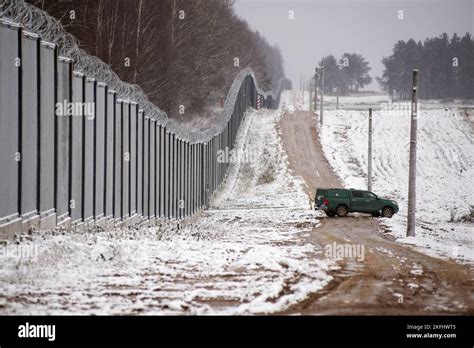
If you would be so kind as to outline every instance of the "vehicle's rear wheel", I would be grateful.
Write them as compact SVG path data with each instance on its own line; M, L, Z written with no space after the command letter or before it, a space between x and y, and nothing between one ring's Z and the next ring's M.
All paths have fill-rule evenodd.
M393 208L387 206L382 209L382 216L386 218L390 218L392 217L394 212L393 209Z
M331 211L325 211L326 215L329 217L333 217L337 214L335 212Z
M339 217L343 217L347 215L348 213L348 207L344 205L339 205L336 210L336 212Z

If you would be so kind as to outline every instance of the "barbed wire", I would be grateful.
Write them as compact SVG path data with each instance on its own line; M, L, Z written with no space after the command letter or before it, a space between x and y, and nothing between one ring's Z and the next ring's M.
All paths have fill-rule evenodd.
M79 41L71 34L67 32L58 20L39 8L22 0L4 0L0 5L0 17L21 25L24 30L39 35L42 40L53 43L58 47L58 55L72 59L75 70L106 84L111 89L116 91L118 98L135 102L144 110L145 114L164 126L178 138L192 143L207 142L215 136L223 132L232 115L241 85L247 76L251 76L255 84L258 93L266 98L270 96L276 101L282 88L283 77L279 82L275 90L268 92L263 91L258 87L256 78L251 68L246 68L240 71L228 92L224 107L216 121L206 131L184 129L174 120L169 119L166 113L150 101L140 86L122 81L118 75L112 70L110 66L98 58L89 54L84 50L80 48Z

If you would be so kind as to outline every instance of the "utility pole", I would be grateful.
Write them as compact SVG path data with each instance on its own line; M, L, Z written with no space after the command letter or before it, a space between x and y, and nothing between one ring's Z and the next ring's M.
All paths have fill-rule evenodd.
M368 137L368 191L372 192L372 108L369 108L369 116Z
M312 79L310 76L309 83L309 106L308 111L312 112Z
M302 102L304 106L304 101L305 89L306 79L304 75L303 74L302 87L303 85L302 92Z
M321 72L321 90L320 111L320 124L323 125L323 107L324 89L324 66L321 66L320 70Z
M314 76L315 82L314 86L315 86L314 105L314 111L318 110L317 109L317 94L318 90L317 85L318 73L318 69L316 66L315 70L315 74Z
M418 70L413 70L413 84L412 91L411 114L410 141L409 171L408 204L407 227L407 236L415 236L415 227L416 221L415 217L416 203L416 156L417 134L417 101L418 89L417 91L418 83Z

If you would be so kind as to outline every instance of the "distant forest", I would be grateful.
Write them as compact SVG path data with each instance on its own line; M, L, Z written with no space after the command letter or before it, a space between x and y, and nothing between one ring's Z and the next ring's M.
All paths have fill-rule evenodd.
M450 99L454 98L469 99L474 98L474 42L470 34L466 33L462 38L455 34L450 38L445 32L438 37L426 39L423 43L411 39L407 41L398 41L394 46L392 55L381 60L385 67L382 78L377 79L383 88L390 93L396 93L397 98L406 99L410 97L412 81L412 69L419 69L419 97L426 99Z
M358 93L360 89L372 82L372 79L368 73L371 69L368 62L366 60L362 55L354 53L344 53L338 61L336 59L333 55L324 56L319 63L319 67L324 66L324 92L329 94L338 92L341 95L345 95L348 93ZM321 82L319 73L317 77L318 79L317 83L319 87Z
M217 104L221 95L225 96L234 78L242 68L251 67L255 73L259 84L264 89L269 89L276 86L280 78L284 76L283 60L279 49L270 45L259 33L251 30L246 22L236 16L233 9L233 1L223 0L192 1L186 0L129 0L125 1L105 0L60 1L54 0L27 0L61 21L66 30L79 39L81 48L98 57L110 66L124 81L140 85L152 102L173 117L188 118L205 110L206 106ZM187 112L183 115L178 115L179 105L184 105Z

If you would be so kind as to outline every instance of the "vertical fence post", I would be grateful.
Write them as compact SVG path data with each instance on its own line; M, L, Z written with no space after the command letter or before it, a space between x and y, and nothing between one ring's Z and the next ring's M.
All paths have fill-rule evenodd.
M180 219L179 199L180 201L180 184L181 180L180 163L181 158L180 157L180 142L181 142L180 138L176 138L176 146L175 150L176 154L175 162L176 172L176 188L175 193L176 191L175 205L176 219Z
M105 123L106 132L105 151L105 199L104 197L105 203L104 214L107 219L107 224L113 219L114 207L114 195L115 175L114 170L115 156L114 158L115 150L115 136L114 129L115 131L116 91L107 88L107 93Z
M416 204L416 158L417 136L417 107L418 85L418 70L413 70L413 84L412 89L411 112L410 142L409 172L408 202L407 231L407 236L415 236L415 230L416 220L415 216Z
M170 137L170 215L171 219L176 217L175 212L175 198L176 178L176 172L175 167L176 153L175 138L175 134L171 132Z
M165 180L165 155L166 157L165 150L165 128L160 125L160 179L159 200L160 204L159 205L159 217L162 218L165 216L165 191L166 187Z
M83 174L83 117L74 113L71 117L71 137L70 141L71 145L71 155L70 168L71 172L70 193L70 199L69 204L71 220L76 225L80 225L83 214L82 210ZM76 105L81 105L84 101L84 94L85 84L84 75L79 72L73 72L72 95L73 103Z
M180 143L180 164L179 162L180 168L180 185L179 206L179 216L181 219L185 217L184 211L185 197L184 199L185 185L185 180L186 176L184 162L184 140L181 140Z
M114 180L115 184L114 193L114 217L118 225L121 221L122 215L122 179L123 175L122 162L123 157L122 140L123 142L122 133L122 123L123 103L123 99L117 99L115 106L115 123L114 121L115 130L114 135L115 141L114 158L115 156L114 165Z
M324 66L321 66L320 70L321 72L321 87L320 96L321 94L320 103L320 124L323 125L323 113L324 107L323 103L324 97Z
M185 170L186 178L185 187L186 185L185 194L185 216L188 217L190 216L190 161L189 150L190 146L189 141L186 141L185 146Z
M167 129L165 135L165 166L164 170L165 174L165 190L164 194L165 210L165 217L168 218L170 217L169 201L170 193L170 134Z
M150 219L155 219L156 217L155 211L156 207L156 146L156 119L150 119L150 125L149 129L150 137L149 135L150 143L149 150L150 156L149 154L150 159L149 164L149 201Z
M122 166L122 191L121 195L122 201L122 207L121 216L123 220L127 219L130 215L130 165L131 161L130 144L130 102L124 99L122 107L122 135L122 154L121 158Z
M107 96L108 96L106 83L98 82L96 86L95 121L95 128L94 133L95 144L94 149L95 149L94 188L95 195L94 202L94 216L96 220L96 223L100 221L105 222L103 218L105 215L105 203L104 205L105 197L104 193L105 191L105 167L106 159L105 155L106 145L106 128Z
M144 136L143 143L144 141L143 159L144 163L143 168L143 213L144 217L149 218L150 216L150 206L149 202L150 198L150 175L149 177L150 168L149 170L150 164L150 125L151 121L149 116L145 115L144 120L144 128L143 132Z
M144 113L143 109L138 109L137 120L137 182L137 214L140 216L144 216L143 205L143 198L144 190L143 192L144 176L144 140L144 131L143 133L144 125Z
M369 108L369 115L368 136L368 191L372 191L372 108Z
M83 192L83 220L88 223L92 221L94 217L94 184L95 180L94 165L94 146L95 124L95 113L94 106L96 101L95 96L96 81L92 78L86 78L85 89L85 100L82 117L83 121L83 127L84 131L83 136L83 145L84 149L83 158L83 179L84 183Z
M129 207L131 217L137 215L137 162L138 158L137 153L137 138L138 130L137 125L138 105L136 102L130 101L129 122L129 143L130 161L129 160L130 169Z

